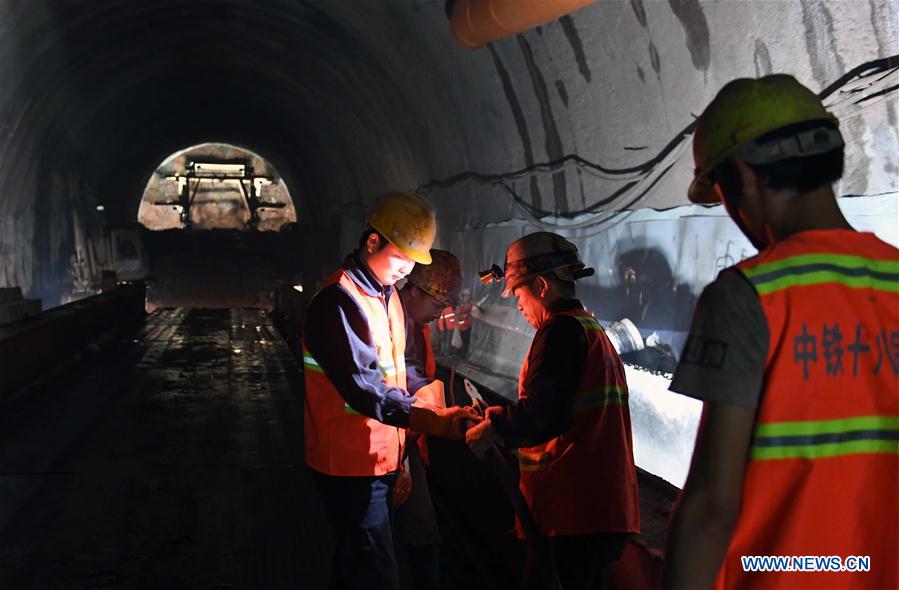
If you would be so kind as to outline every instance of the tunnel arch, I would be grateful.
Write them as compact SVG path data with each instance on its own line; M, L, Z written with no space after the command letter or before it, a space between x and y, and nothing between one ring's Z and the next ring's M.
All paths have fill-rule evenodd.
M138 223L150 230L185 229L253 229L261 231L279 231L297 222L297 214L291 192L274 166L261 155L247 148L220 142L205 142L178 150L163 160L151 174L143 193L137 219Z

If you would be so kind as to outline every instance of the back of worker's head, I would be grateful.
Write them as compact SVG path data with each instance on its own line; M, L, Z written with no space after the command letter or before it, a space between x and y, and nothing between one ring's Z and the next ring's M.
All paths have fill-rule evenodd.
M416 263L426 265L431 263L430 248L436 236L436 218L430 205L421 198L411 194L394 192L386 194L377 200L367 216L368 227L360 239L359 250L360 258L382 285L391 285L409 274Z
M780 198L799 199L840 178L843 171L843 139L839 131L837 119L825 109L820 99L791 76L779 74L756 79L737 79L724 86L698 119L693 142L695 176L688 193L690 200L697 203L723 202L732 218L755 244L759 246L759 230L747 227L746 202L742 199L751 186L754 199Z
M844 169L844 146L840 143L828 151L802 157L793 157L766 163L746 163L756 176L763 180L766 186L772 190L780 190L791 191L799 195L811 192L824 185L831 185L842 177ZM791 126L768 133L756 140L760 146L771 142L790 141L805 132L814 132L827 129L839 132L835 124L812 121ZM741 184L740 173L732 158L727 158L712 173L725 198L739 193Z

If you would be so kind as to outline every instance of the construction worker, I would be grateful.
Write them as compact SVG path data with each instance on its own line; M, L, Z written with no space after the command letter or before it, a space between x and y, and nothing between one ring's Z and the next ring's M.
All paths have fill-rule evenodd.
M542 536L548 537L559 582L564 590L606 588L613 562L619 558L628 535L639 531L638 494L624 366L597 320L576 300L575 281L595 273L580 261L576 247L558 234L537 231L514 242L508 247L504 271L495 266L491 278L505 278L503 297L516 296L520 312L537 331L520 372L518 404L510 409L488 408L486 420L466 432L467 443L478 455L496 440L517 452L520 471L520 487ZM532 552L524 574L525 587L545 589L554 572L546 572Z
M416 264L399 294L404 309L406 325L406 347L407 391L438 407L445 407L446 403L442 382L436 379L436 361L431 347L429 323L436 319L445 307L456 303L462 280L460 263L456 257L447 251L431 249L431 265ZM416 590L436 589L440 588L440 571L439 548L441 537L427 483L425 466L428 462L426 439L414 433L416 445L409 439L407 446L408 477L401 478L395 500L399 506L396 520L401 538L407 551L413 585Z
M694 139L695 177L687 195L695 203L723 202L727 212L760 253L721 272L702 294L671 389L702 400L703 410L690 472L670 529L664 586L677 588L897 588L899 580L899 251L870 234L854 231L841 212L830 185L843 175L844 143L835 117L826 110L817 96L789 75L772 75L757 79L738 79L724 86L698 119ZM754 560L771 556L790 560L760 564ZM760 565L770 571L751 571Z
M462 359L466 359L470 348L472 321L472 311L476 308L480 311L477 303L473 300L469 289L463 289L460 293L459 302L455 307L454 326L459 328L462 344L459 355Z
M401 464L406 428L437 436L461 438L460 420L475 417L471 410L438 408L410 395L406 388L405 349L405 320L399 298L393 293L393 285L411 271L415 263L430 264L429 249L437 232L434 214L428 204L416 196L393 192L378 200L368 216L368 227L359 241L359 249L347 257L340 269L330 277L308 306L304 333L305 421L305 453L337 541L337 569L344 587L394 589L399 584L389 517L389 497Z
M445 307L438 319L439 345L442 356L449 356L453 354L453 350L452 341L455 330L455 305Z

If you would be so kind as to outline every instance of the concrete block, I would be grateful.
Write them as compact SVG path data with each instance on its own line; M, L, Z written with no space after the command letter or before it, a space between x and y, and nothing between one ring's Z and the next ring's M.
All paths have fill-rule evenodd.
M0 304L0 324L6 324L39 315L42 309L41 300L37 299L23 299Z
M12 302L19 301L23 299L21 289L20 287L6 287L4 288L0 288L0 304L10 303Z

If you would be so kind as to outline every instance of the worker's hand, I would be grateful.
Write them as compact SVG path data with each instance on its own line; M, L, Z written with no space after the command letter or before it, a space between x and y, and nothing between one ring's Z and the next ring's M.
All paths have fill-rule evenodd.
M393 507L397 507L403 504L409 497L412 487L412 478L410 469L408 467L408 459L405 463L400 465L397 474L397 478L392 489L391 496L391 503Z
M474 454L478 457L483 459L488 449L491 448L496 441L497 437L490 421L491 420L483 420L482 422L467 430L465 437L466 443ZM491 407L488 412L495 408Z
M483 419L471 407L460 407L442 408L416 403L411 409L409 427L418 432L450 439L463 440L465 430L470 422L478 423Z

